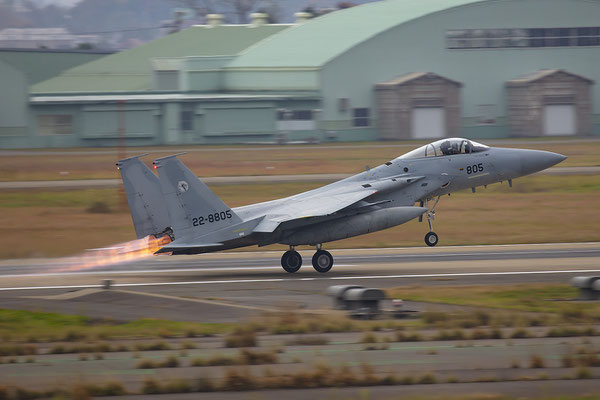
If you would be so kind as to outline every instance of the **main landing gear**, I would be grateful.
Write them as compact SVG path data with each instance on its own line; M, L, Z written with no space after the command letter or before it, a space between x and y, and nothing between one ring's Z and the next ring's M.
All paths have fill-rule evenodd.
M290 246L290 250L285 252L282 256L281 260L281 264L284 270L289 273L293 273L297 272L300 268L302 264L302 258L300 254L296 251L295 251L293 246Z
M324 273L328 272L333 267L333 257L329 252L322 249L320 244L319 244L315 253L312 258L312 265L317 272ZM281 264L284 270L289 273L294 273L298 271L302 264L302 257L294 248L294 246L290 246L290 250L286 251L281 258Z
M429 228L429 232L425 236L425 241L426 245L432 247L437 245L439 239L437 233L433 232L432 223L435 217L435 209L440 199L439 195L432 208L426 212ZM427 199L424 205L428 206L429 199ZM422 216L418 218L421 223L422 220ZM421 201L421 207L423 207L423 201Z

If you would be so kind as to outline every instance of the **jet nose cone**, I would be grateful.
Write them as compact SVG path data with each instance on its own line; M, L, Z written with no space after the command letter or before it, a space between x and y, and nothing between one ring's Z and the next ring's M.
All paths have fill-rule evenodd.
M545 169L564 161L567 157L561 154L546 151L532 150L528 150L523 156L521 160L522 170L523 175L534 173Z

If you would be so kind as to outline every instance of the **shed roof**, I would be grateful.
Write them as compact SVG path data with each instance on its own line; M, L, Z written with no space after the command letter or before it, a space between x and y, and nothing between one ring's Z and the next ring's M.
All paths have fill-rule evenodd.
M219 26L194 26L187 29L150 42L135 48L104 57L96 61L87 63L68 70L59 76L39 83L31 87L32 93L111 92L144 91L152 88L152 59L159 57L209 56L234 55L251 45L290 26L288 25L221 25Z
M406 84L411 82L422 78L431 79L435 78L444 80L450 83L459 86L463 86L460 82L429 72L413 72L392 79L384 82L379 83L375 86L378 88L386 88L393 87Z
M319 67L359 44L391 28L421 17L448 9L471 3L481 2L486 0L383 0L337 11L318 17L284 31L248 49L228 65L228 68L243 68Z
M547 77L557 74L565 74L590 83L594 83L594 81L590 79L580 75L576 74L560 69L544 69L536 71L524 75L520 77L507 81L507 86L517 86L526 85Z

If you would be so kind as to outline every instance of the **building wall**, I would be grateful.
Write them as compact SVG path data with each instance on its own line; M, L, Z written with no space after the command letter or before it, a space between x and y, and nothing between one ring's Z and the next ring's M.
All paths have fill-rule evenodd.
M2 93L0 95L0 137L15 136L21 139L27 135L27 100L28 96L27 89L27 78L25 74L5 62L0 61L0 85Z
M454 50L446 49L445 34L447 29L504 28L516 28L598 26L600 11L600 3L577 0L506 0L481 3L440 12L394 28L363 43L324 66L321 76L321 86L324 99L323 109L325 124L349 134L356 129L349 127L350 115L337 109L337 98L348 98L351 107L372 107L376 104L373 85L410 72L429 71L462 83L462 136L486 138L506 136L510 134L506 120L507 108L505 82L527 73L542 69L552 68L563 69L600 82L600 52L599 47L486 49ZM600 133L600 85L594 85L592 91L594 133ZM481 109L484 104L493 115L492 123L481 124ZM371 130L377 129L377 121L373 121Z
M34 146L41 146L54 140L44 137L35 139L34 135L37 130L36 120L31 118L31 111L29 105L29 85L48 78L67 68L101 57L106 54L91 53L0 50L0 87L2 91L0 95L0 148L18 148ZM69 146L78 142L63 137L55 140L56 142L63 143Z

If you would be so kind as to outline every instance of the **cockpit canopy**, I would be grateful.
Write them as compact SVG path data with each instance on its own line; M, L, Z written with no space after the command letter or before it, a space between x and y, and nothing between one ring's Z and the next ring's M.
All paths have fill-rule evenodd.
M407 159L443 156L459 154L469 154L484 151L489 149L489 147L471 140L460 138L445 138L429 144L422 146L397 158L400 159Z

